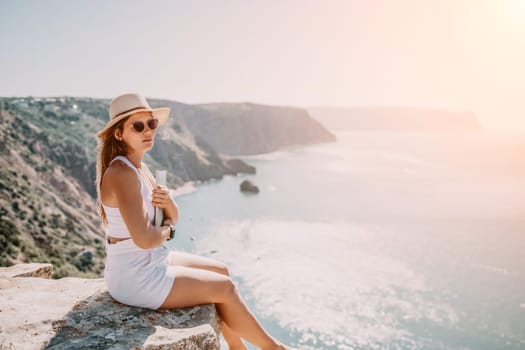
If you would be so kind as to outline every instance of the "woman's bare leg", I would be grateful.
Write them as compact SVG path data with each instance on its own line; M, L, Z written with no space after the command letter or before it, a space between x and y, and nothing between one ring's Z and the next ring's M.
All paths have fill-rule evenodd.
M171 290L166 299L160 308L178 308L211 303L215 303L217 307L221 319L227 323L234 332L262 349L286 349L266 333L246 306L239 294L233 282L229 277L222 274L210 271L180 266L169 266L170 272L176 276Z
M170 251L170 265L183 266L206 270L216 272L226 276L230 276L227 268L225 264L214 259L204 257L188 253L176 251ZM230 350L247 350L247 349L240 336L231 329L224 320L221 320L221 332Z
M217 260L189 253L177 251L170 251L169 256L169 261L170 265L191 267L216 272L225 275L229 276L229 272L225 264Z
M228 345L228 349L231 350L247 350L246 346L243 342L240 336L236 333L228 326L224 320L221 320L221 332L225 340Z

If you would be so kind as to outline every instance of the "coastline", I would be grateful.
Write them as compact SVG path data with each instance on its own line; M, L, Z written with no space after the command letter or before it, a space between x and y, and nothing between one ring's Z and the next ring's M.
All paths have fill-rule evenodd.
M170 189L170 195L174 198L184 195L192 193L197 191L197 187L194 185L196 181L189 181L187 182L186 182L180 186L174 189Z
M510 218L505 209L523 202L514 198L520 182L508 182L504 176L511 174L513 155L524 149L500 145L515 145L508 137L484 137L480 134L430 135L421 133L359 132L341 133L336 144L298 152L243 156L243 160L257 167L257 175L232 175L184 184L185 193L193 187L203 192L181 199L180 237L170 247L214 258L227 264L248 304L273 334L290 334L282 338L296 347L312 350L320 348L332 349L359 346L353 335L360 333L371 349L386 343L398 347L456 347L453 340L460 324L466 335L464 343L478 344L486 339L483 327L464 321L473 318L481 324L511 329L503 341L495 340L495 347L519 348L519 339L511 335L520 332L508 319L521 319L517 310L525 310L519 287L509 284L518 281L519 245L501 237L519 238L519 218L507 225L502 223ZM265 191L257 197L237 195L235 184L243 177L254 179ZM492 277L497 283L484 285L487 294L494 302L487 304L478 292L479 283ZM446 241L452 249L428 255L428 248ZM342 282L332 288L330 301L322 302L327 287L332 281ZM424 332L409 320L425 322L427 328ZM370 323L362 320L369 320L380 327L370 332ZM475 194L458 199L452 193ZM497 195L498 201L483 200L489 195ZM505 251L504 257L495 252L493 246ZM383 201L404 195L402 201ZM359 281L360 289L354 289L351 281ZM437 201L423 206L429 196ZM443 150L455 150L454 155L443 154ZM313 315L307 313L313 307L320 312ZM466 253L464 261L456 253ZM307 284L308 279L317 280L315 284ZM499 289L502 284L508 288L503 292ZM369 305L362 310L363 299ZM510 311L498 314L500 308ZM270 185L278 189L270 193ZM217 198L224 205L216 206ZM336 320L327 324L326 319Z

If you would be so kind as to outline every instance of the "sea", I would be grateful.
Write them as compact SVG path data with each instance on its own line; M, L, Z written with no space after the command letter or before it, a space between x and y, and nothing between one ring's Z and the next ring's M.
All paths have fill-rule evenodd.
M339 350L356 349L525 349L525 133L464 132L434 133L361 131L357 132L335 132L337 142L288 148L277 152L240 158L256 167L256 174L230 176L204 183L189 183L175 196L180 212L176 238L168 247L217 259L227 264L243 298L266 330L277 339L295 348ZM240 183L247 178L260 188L257 194L240 192Z

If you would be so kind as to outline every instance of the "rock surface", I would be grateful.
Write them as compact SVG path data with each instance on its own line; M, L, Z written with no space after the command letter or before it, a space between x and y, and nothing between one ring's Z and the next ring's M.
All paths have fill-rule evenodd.
M192 349L219 349L219 321L214 304L182 309L153 311L146 309L125 306L113 300L108 293L103 279L64 278L56 280L34 277L8 277L7 268L1 268L0 274L0 349L36 349L40 348L53 349ZM33 266L35 277L40 269L42 275L48 276L42 266ZM16 269L28 272L29 267L17 266Z
M259 193L259 188L249 180L244 180L240 185L240 190L243 192Z
M51 277L53 273L53 268L52 264L42 263L30 263L26 264L19 264L15 265L5 268L0 268L0 278L28 277L52 278Z

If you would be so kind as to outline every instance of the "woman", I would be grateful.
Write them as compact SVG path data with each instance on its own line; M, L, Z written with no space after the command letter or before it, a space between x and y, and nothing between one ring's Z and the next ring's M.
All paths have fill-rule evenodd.
M125 94L112 99L109 110L110 120L98 134L99 144L97 170L97 189L100 214L106 229L106 263L104 275L109 291L113 298L124 304L152 309L165 308L179 308L215 302L222 324L222 333L230 349L246 349L241 337L263 349L287 349L266 333L242 300L223 263L207 258L180 252L170 251L162 244L170 237L178 220L179 211L165 186L155 186L153 176L142 160L144 153L153 147L156 128L166 122L170 112L169 108L152 109L141 94ZM161 227L154 226L154 207L163 208L164 220Z

